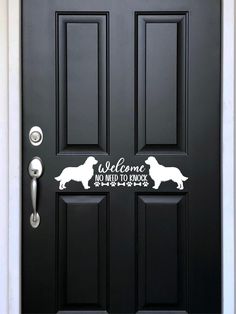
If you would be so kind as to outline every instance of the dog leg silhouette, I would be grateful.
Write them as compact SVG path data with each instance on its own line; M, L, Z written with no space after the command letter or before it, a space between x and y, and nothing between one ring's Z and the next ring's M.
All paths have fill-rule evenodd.
M161 181L154 180L156 181L154 181L155 183L153 187L153 189L158 189L161 183Z
M85 189L90 189L90 186L88 184L88 180L83 180L81 181L84 188Z
M70 181L61 180L60 182L59 189L61 190L66 189L66 188L65 184Z
M183 182L182 180L175 180L177 181L173 181L177 183L177 189L182 190L184 189Z
M60 181L59 188L61 190L63 190L64 189L62 181Z

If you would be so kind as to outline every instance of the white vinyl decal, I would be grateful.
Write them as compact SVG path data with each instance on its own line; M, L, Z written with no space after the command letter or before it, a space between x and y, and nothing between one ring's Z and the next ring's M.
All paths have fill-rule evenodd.
M162 165L159 164L155 157L150 156L146 161L145 159L145 163L150 166L149 173L150 176L154 182L155 183L153 187L154 189L158 189L161 183L164 182L171 180L177 183L177 189L182 190L184 189L183 182L183 181L187 181L188 177L183 176L181 172L178 168L174 167L166 167Z
M55 180L60 181L59 188L61 190L66 189L65 184L71 181L81 182L84 189L90 189L89 182L94 176L92 183L95 188L104 187L109 187L113 188L118 187L124 187L128 188L137 186L145 188L149 186L149 176L154 181L153 189L158 189L162 182L171 181L177 183L177 189L182 190L184 189L183 182L187 180L188 178L182 175L181 171L176 167L166 167L159 164L155 157L150 156L145 160L145 164L138 165L129 165L125 164L125 158L123 157L119 158L117 162L114 164L107 160L104 164L100 163L94 171L94 167L98 162L92 155L85 160L84 164L80 165L77 167L68 167L64 168L59 176L55 177ZM146 163L150 167L144 167ZM148 168L149 168L149 175L148 174Z
M64 169L58 177L55 177L55 180L60 181L59 188L61 190L66 189L66 188L65 184L70 181L73 180L79 182L81 182L84 188L85 189L89 189L90 187L88 183L93 176L94 175L94 171L93 166L97 164L98 162L94 157L90 156L86 160L83 165L77 166L79 167L68 167Z

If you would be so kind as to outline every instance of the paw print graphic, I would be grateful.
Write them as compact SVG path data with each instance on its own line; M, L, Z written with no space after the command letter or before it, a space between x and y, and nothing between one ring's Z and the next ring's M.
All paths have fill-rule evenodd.
M100 182L94 182L94 184L97 188L98 187L100 186Z
M109 184L113 187L117 186L116 185L116 181L115 183L114 181Z
M144 183L143 181L143 186L146 187L150 184L146 181Z
M133 186L132 185L132 182L128 182L125 184L129 187Z

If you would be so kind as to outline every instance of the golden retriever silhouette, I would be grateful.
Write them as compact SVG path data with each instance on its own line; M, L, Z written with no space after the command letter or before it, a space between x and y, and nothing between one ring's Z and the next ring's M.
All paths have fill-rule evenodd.
M182 190L184 189L183 181L189 180L187 176L186 178L177 167L166 167L162 165L159 164L155 157L150 156L146 161L145 159L145 163L150 166L149 173L150 176L154 182L155 183L153 187L154 189L158 189L161 183L164 182L171 180L176 183L177 183L177 189Z
M84 188L84 189L88 189L91 187L87 184L93 176L94 175L94 171L93 166L97 164L98 162L94 157L90 156L86 160L83 164L77 167L68 167L64 169L58 177L55 177L55 180L60 181L59 188L61 190L66 189L65 183L69 182L72 180L79 182L81 182Z

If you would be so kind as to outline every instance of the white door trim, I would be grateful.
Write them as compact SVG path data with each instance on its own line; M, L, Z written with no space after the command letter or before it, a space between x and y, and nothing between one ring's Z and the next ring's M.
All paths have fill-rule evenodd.
M0 313L9 314L20 314L21 302L21 283L20 279L21 259L20 255L21 249L21 135L21 103L20 80L21 75L20 68L20 0L0 0L0 125L0 143L1 147L0 162L1 177L0 190L0 292L1 299L0 306ZM235 137L234 133L235 127L234 115L235 97L235 46L235 35L234 31L236 14L234 0L222 0L223 11L222 72L222 84L223 90L222 99L222 195L223 255L222 259L223 265L223 314L235 314L235 244L234 193L235 167L234 163Z
M0 74L0 144L1 142L0 167L1 177L3 180L0 185L0 200L1 198L0 207L1 205L0 212L0 293L1 297L0 308L0 312L7 313L8 307L8 237L8 207L9 203L8 198L8 48L7 50L8 42L8 37L7 30L8 32L7 15L7 0L2 0L0 3Z
M9 223L8 236L9 240L8 259L9 270L8 273L8 314L17 314L21 313L21 230L21 116L22 112L21 107L21 73L20 34L21 30L20 15L20 6L21 0L8 0L8 85L8 104L9 120L8 125L9 129L8 134L9 141L8 145L9 157L9 169L8 173L9 181L9 207L8 211L9 215Z
M20 288L21 284L20 279L21 257L20 259L21 245L21 183L21 124L21 107L20 84L20 0L1 0L0 3L0 98L0 143L1 147L0 162L1 183L0 192L0 267L0 294L1 298L0 307L0 313L7 313L16 314L20 313L20 297L21 293Z

